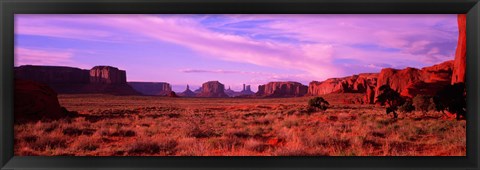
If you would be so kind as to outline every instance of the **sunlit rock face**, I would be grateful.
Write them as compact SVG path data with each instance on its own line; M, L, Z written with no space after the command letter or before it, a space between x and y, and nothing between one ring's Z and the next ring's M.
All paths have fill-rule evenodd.
M396 69L388 68L382 69L378 77L378 81L375 90L375 99L379 94L379 88L383 85L388 85L394 90L398 92L403 96L412 98L419 94L434 95L438 91L444 87L450 84L453 70L453 65L454 61L450 60L433 66L427 67L420 69L412 68L408 67L404 69Z
M459 14L458 17L458 25L459 33L457 47L455 55L454 64L453 74L451 84L460 83L465 82L466 72L466 14ZM479 56L474 56L477 57Z
M226 94L225 93L225 88L223 84L218 81L210 81L205 83L204 84L203 82L201 90L202 89L200 93L195 96L200 97L206 97L217 98L230 97Z
M257 96L264 97L298 97L303 96L307 93L308 89L308 86L306 86L300 83L296 82L270 82L264 85L260 85L256 94Z

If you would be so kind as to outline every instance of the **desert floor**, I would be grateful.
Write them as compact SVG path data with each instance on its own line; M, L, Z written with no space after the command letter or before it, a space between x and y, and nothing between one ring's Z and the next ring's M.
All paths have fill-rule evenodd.
M15 155L44 155L111 156L231 156L363 156L462 156L466 155L466 120L443 120L439 112L399 114L399 119L393 120L391 115L386 115L383 107L371 105L342 104L343 99L362 97L361 94L332 94L323 96L332 105L328 110L310 113L306 112L307 102L311 97L292 98L252 99L171 98L148 96L73 95L59 95L60 104L70 111L77 111L80 116L68 119L44 122L40 121L15 126Z

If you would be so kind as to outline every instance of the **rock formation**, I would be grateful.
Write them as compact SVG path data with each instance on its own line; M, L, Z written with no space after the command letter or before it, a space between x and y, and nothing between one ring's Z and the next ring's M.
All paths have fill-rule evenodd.
M128 82L128 83L132 88L141 93L144 95L153 95L164 96L168 96L172 90L170 84L165 82Z
M231 97L240 97L238 96L246 97L250 95L254 95L255 94L252 90L251 92L251 87L252 86L243 84L243 88L242 91L238 92L235 91L230 89L230 87L227 89L225 91L226 94Z
M224 90L225 94L226 94L230 97L234 97L238 95L239 95L239 93L234 91L235 90L231 90L230 86L229 88Z
M187 97L194 97L196 96L196 92L195 94L194 92L190 90L189 85L187 85L186 90L179 94L178 95L178 96Z
M124 70L120 70L117 68L109 66L96 66L91 69L89 73L90 75L90 83L95 84L125 84L126 82L126 73Z
M64 112L58 101L57 93L47 85L42 83L37 82L28 80L23 80L15 79L14 86L14 118L16 123L30 121L34 121L50 119L57 119L65 116Z
M224 91L225 89L223 84L222 84L218 81L210 81L202 84L202 89L201 93L197 94L197 97L205 97L216 98L229 97Z
M375 100L375 89L376 85L371 85L373 86L367 86L367 89L365 93L364 100L363 100L365 104L374 104Z
M170 91L167 95L169 97L178 97L174 91Z
M392 89L397 91L403 96L412 98L419 94L432 95L442 88L446 85L450 84L452 75L453 67L453 61L448 61L443 63L428 67L425 67L421 69L411 68L409 67L401 70L389 68L382 69L378 77L378 81L375 90L375 99L379 94L379 87L383 85L389 85Z
M243 89L240 93L239 95L251 95L255 94L252 90L251 92L251 87L252 86L248 85L243 84Z
M301 83L295 82L269 82L268 84L262 85L259 86L256 95L262 97L298 97L303 96L307 93L308 89L308 86L302 85Z
M193 91L193 92L197 94L202 92L202 87L199 87L199 88Z
M25 80L29 80L46 84L56 91L58 93L66 94L83 93L102 93L120 95L135 95L140 94L126 83L126 72L115 67L105 66L98 66L94 67L90 70L86 70L70 67L48 66L37 66L27 65L25 66L15 67L14 70L15 78Z
M27 65L14 68L14 74L15 78L34 81L46 84L88 84L90 80L89 79L89 70L85 70L77 68L70 67L52 66L40 66Z
M362 73L364 74L355 75L342 78L334 78L328 79L322 82L314 81L311 82L308 87L308 95L320 95L334 93L365 93L368 87L376 84L378 74L374 73Z
M459 33L457 47L455 55L454 64L453 74L452 78L451 83L452 84L463 82L465 82L466 72L466 14L458 14L458 23Z

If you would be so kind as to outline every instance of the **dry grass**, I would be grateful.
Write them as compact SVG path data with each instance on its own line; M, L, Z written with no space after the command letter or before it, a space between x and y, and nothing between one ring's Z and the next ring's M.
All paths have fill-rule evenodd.
M47 122L41 121L33 123L15 125L15 155L32 155L121 156L251 156L255 155L270 156L443 156L466 156L466 138L465 121L449 120L440 119L441 113L430 112L425 115L421 113L400 114L399 120L392 120L390 115L386 115L383 108L370 105L357 105L343 104L343 98L362 97L355 94L334 94L324 96L333 107L324 112L309 112L306 106L308 97L296 98L254 99L219 99L173 98L133 96L85 95L59 95L60 103L69 110L78 111L81 116L68 120L60 120Z

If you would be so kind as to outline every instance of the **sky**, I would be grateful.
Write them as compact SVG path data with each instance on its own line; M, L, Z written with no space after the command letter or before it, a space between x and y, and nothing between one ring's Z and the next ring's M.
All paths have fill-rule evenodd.
M15 14L15 66L26 65L46 65L75 67L89 69L97 65L109 65L127 71L127 81L164 82L170 83L174 91L182 92L188 83L193 91L207 81L217 80L234 90L241 90L243 84L251 85L254 92L259 85L274 81L295 81L307 85L312 81L322 81L329 78L350 76L354 74L377 72L386 67L402 69L408 66L419 68L454 59L454 55L458 37L457 16L453 14L368 15L364 14L348 15L342 14L328 15L324 14L306 15L302 14L286 15L273 14L265 15L248 14L230 15L165 15L136 15L84 14L80 15L64 14Z

